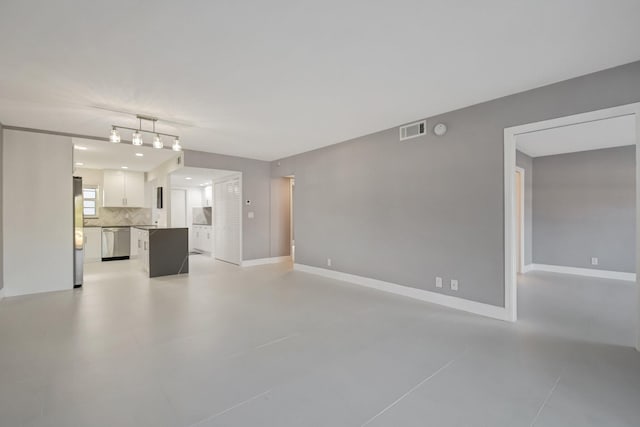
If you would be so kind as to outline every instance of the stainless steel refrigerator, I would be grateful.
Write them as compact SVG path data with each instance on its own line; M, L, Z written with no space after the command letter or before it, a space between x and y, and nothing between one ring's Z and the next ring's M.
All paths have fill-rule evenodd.
M84 249L84 235L83 212L84 208L83 199L82 177L73 177L73 188L74 212L73 216L74 220L74 288L82 287L83 281L83 271Z

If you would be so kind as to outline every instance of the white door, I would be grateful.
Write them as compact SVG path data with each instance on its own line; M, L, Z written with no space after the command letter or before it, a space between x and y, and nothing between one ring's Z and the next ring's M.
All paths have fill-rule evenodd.
M178 189L171 189L171 227L187 227L186 212L186 190Z
M240 265L241 259L240 248L241 228L241 196L240 181L238 177L227 181L215 184L214 193L214 230L215 249L214 251L216 259Z

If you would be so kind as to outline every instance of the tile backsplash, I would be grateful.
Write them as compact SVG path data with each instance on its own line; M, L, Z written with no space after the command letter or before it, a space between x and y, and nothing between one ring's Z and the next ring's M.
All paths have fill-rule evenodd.
M152 225L152 211L148 208L113 208L99 207L99 218L84 218L84 226L112 226L143 225Z

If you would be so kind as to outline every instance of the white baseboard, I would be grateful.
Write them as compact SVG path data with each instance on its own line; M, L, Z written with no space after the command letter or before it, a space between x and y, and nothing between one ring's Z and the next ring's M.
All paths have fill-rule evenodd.
M7 286L6 283L2 291L4 298L10 298L19 296L23 296L39 294L54 292L69 291L74 289L72 285L60 288L46 289L32 289L24 290L17 286L12 287L11 285Z
M413 288L379 280L322 268L315 267L302 264L294 264L294 270L318 275L333 279L347 282L407 297L440 305L455 309L505 321L509 320L509 316L505 308L483 303L476 302L457 297L437 293L425 290Z
M526 273L533 270L534 268L534 264L527 264L523 266L522 273Z
M290 256L281 256L279 257L273 257L267 258L257 259L242 261L241 266L244 267L249 267L262 265L278 263L292 260Z
M620 272L616 271L581 268L573 267L542 264L530 264L531 269L527 271L541 271L558 273L600 278L629 281L636 281L636 273Z

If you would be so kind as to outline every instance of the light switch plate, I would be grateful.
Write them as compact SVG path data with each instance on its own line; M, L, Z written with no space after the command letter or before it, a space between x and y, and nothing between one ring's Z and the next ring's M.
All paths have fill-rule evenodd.
M248 217L249 219L253 219L255 215L254 216L254 212L248 212Z
M597 257L592 257L591 260L591 265L598 265L599 260L598 259Z
M331 258L327 258L327 266L331 267L332 266L332 262Z
M443 286L443 282L441 277L436 277L436 288L442 288Z
M458 280L452 279L450 284L451 290L456 291L458 290Z

